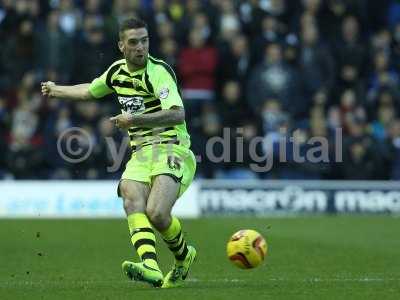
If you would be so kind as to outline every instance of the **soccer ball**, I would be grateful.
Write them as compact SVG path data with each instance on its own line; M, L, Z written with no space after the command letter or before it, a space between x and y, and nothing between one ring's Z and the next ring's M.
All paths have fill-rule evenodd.
M242 269L247 269L254 268L260 265L263 261L267 253L267 244L265 239L261 234L254 230L246 229L248 230L241 230L233 234L227 244L227 255L231 262L236 266Z

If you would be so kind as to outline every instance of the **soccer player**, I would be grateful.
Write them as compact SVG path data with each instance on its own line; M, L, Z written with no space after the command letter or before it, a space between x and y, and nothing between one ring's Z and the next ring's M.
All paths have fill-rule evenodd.
M126 167L118 186L118 195L123 198L123 204L127 217L132 242L142 262L123 261L122 269L130 279L147 282L156 287L170 288L182 285L196 256L196 250L185 241L180 222L177 218L171 216L172 207L181 194L187 189L193 179L196 167L195 157L190 149L190 138L186 128L184 108L177 85L176 77L170 66L163 61L149 56L149 38L146 23L137 19L127 19L120 25L118 46L124 58L113 63L105 73L88 84L69 86L61 86L51 82L42 82L42 94L51 97L83 100L98 99L112 93L117 95L122 113L109 119L118 127L127 130L131 141L132 155ZM156 241L153 227L158 230L176 259L171 271L164 277L158 265L155 245Z

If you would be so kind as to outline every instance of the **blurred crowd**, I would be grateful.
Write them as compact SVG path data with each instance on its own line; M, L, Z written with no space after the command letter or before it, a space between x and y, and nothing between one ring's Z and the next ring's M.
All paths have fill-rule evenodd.
M252 179L400 179L400 92L399 88L400 44L400 1L390 0L371 1L357 0L87 0L0 0L0 151L0 177L12 179L100 179L119 178L121 171L108 173L106 167L112 165L112 152L107 145L105 137L112 137L117 148L123 144L124 134L113 127L107 118L119 112L119 107L114 96L91 102L72 102L43 98L40 93L40 82L50 80L62 84L76 84L90 81L104 72L111 63L121 57L117 45L118 23L125 18L135 16L144 19L148 24L150 35L150 54L168 62L176 71L185 104L187 121L195 154L201 157L197 177L205 178ZM57 149L57 141L61 133L73 126L81 127L87 132L94 147L92 155L83 162L72 164L62 158ZM218 136L226 142L214 145L214 159L206 155L207 141ZM272 170L257 172L249 166L264 166L267 157L273 160ZM316 161L306 154L317 148L321 159ZM77 138L72 147L85 147L85 140ZM328 144L312 141L312 137L325 138ZM66 147L63 137L58 146Z

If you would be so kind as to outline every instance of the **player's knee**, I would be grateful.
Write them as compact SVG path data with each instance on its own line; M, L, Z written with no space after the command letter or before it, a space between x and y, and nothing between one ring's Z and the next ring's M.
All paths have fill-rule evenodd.
M145 213L145 201L141 199L136 199L124 198L123 201L123 206L126 213L128 215L139 212L141 213Z
M134 202L128 199L125 199L124 197L123 202L123 206L126 213L128 215L133 212L135 211L135 209Z
M144 212L145 208L145 200L133 190L127 185L122 182L120 185L120 195L122 196L123 200L123 206L126 213L128 215L135 212Z
M151 223L158 229L164 229L169 225L169 221L170 215L165 212L159 208L155 207L147 207L146 209L146 213Z
M126 183L123 181L122 181L119 186L120 193L121 197L125 200L126 199L133 200L134 194L134 192L130 189L128 184L124 184Z
M161 211L161 210L156 207L149 207L149 205L146 209L146 213L148 217L152 223L159 223L161 219L162 221L163 215Z

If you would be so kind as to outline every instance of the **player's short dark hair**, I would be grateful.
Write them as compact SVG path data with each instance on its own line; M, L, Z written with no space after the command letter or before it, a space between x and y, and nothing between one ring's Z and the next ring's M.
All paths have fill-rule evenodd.
M130 19L126 19L120 23L119 30L119 35L121 40L121 37L124 32L125 31L131 29L136 29L143 28L147 29L147 25L143 20L136 18L128 18Z

